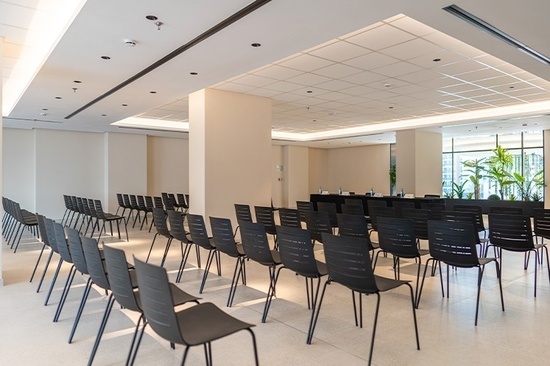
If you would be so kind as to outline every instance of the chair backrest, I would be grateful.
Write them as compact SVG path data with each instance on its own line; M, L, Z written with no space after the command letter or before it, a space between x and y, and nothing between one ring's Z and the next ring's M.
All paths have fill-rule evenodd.
M318 277L319 273L310 236L308 231L300 228L277 226L277 235L281 260L284 266L294 272L306 277Z
M500 247L513 250L528 250L534 248L530 217L526 216L517 215L489 214L489 236L491 244Z
M99 249L98 245L97 240L92 238L86 237L81 237L82 246L89 274L92 279L93 283L102 288L108 290L110 289L110 286L103 263L103 261Z
M337 217L336 218L337 211L336 204L333 202L318 202L317 205L317 211L324 212L328 212L329 216L330 223L332 227L336 227L338 226Z
M152 199L154 200L154 207L164 209L164 206L163 201L161 197L156 196Z
M477 228L476 219L476 214L471 212L461 211L443 211L441 214L441 220L453 222L458 222L470 224ZM476 243L479 244L480 242L479 234L476 228Z
M346 198L344 201L345 204L348 205L360 206L363 207L363 203L361 199L353 198Z
M64 228L60 223L52 222L53 226L55 238L58 250L61 257L65 262L72 263L72 260L65 234Z
M300 220L305 222L305 212L312 211L314 210L313 205L313 203L309 201L296 201L297 210L299 211L300 215Z
M429 211L429 219L432 220L441 220L442 214L442 212L446 210L446 205L442 203L423 203L422 205L422 209L425 209Z
M123 250L104 245L103 249L105 260L105 268L107 272L110 286L116 301L123 307L135 311L142 311L136 299L137 291L135 293L129 271L125 254Z
M141 303L145 317L153 330L161 337L171 342L180 344L184 343L180 330L177 318L174 310L174 306L171 293L171 289L166 271L164 268L143 262L135 258L135 266Z
M140 195L138 195L137 198L137 202L139 209L145 211L146 209L145 201L144 196Z
M168 193L161 193L163 202L166 209L167 210L173 210L175 202Z
M59 253L59 249L58 248L54 230L53 222L54 221L48 218L44 218L44 223L50 247L51 247L54 252Z
M77 209L79 213L84 213L84 211L82 203L83 198L79 197L76 198L77 202Z
M416 242L415 227L413 221L409 219L400 218L378 217L378 240L381 249L389 253L402 257L415 257L419 256L418 248Z
M533 209L534 227L534 234L543 237L550 238L550 210L541 208L539 209Z
M402 210L405 209L415 209L415 204L413 201L405 200L396 200L392 202L392 207L394 208L396 217L401 218L402 216Z
M43 215L37 214L37 219L40 236L42 242L48 246L50 246L50 245L45 224L44 219L45 221L45 217Z
M202 215L191 214L187 214L187 218L188 222L189 230L193 243L198 245L205 249L210 250L215 248L212 244L208 235L204 219Z
M523 215L523 209L520 207L505 207L491 206L489 212L495 214L517 215Z
M259 223L255 223L243 221L244 222L240 222L240 231L243 248L248 258L264 265L273 265L274 263L266 233L265 226Z
M241 222L253 222L250 209L250 206L245 204L234 204L237 221L240 225Z
M395 211L393 207L381 206L372 206L369 210L370 219L371 223L372 229L376 231L378 230L377 223L378 216L379 217L396 217Z
M365 238L369 238L368 226L366 217L363 215L337 214L338 226L338 231L339 235L344 236L348 236Z
M73 211L78 212L78 207L77 200L76 196L71 196L70 199L71 197L72 209Z
M368 248L365 239L353 237L337 236L324 233L323 240L324 250L328 274L331 279L355 291L362 293L374 293L378 291L373 272Z
M218 250L231 256L236 257L240 255L236 247L231 220L226 218L210 217L211 228L213 237L214 244Z
M120 207L124 207L125 206L124 204L123 197L121 193L117 193L116 196L117 196L117 200L118 204Z
M297 209L284 208L280 208L282 209L279 209L279 217L281 226L290 227L301 228L301 224L300 213Z
M153 198L150 196L146 196L144 197L145 201L145 207L146 207L148 211L152 211L152 210L154 207Z
M83 250L79 232L75 229L66 226L65 230L67 235L70 252L73 263L78 271L84 274L89 274Z
M402 217L405 218L410 219L414 222L415 228L415 234L418 239L423 239L428 240L428 222L430 219L430 211L426 209L402 209Z
M485 229L482 210L481 206L475 205L453 205L453 210L455 211L468 212L474 213L476 216L476 225L477 231L485 231Z
M424 197L427 198L440 198L440 195L438 194L425 194Z
M82 199L82 206L84 214L88 216L91 216L91 211L89 206L89 202L88 199Z
M156 208L153 211L154 218L158 233L168 238L172 237L185 243L189 243L189 240L186 234L184 227L184 220L183 216L179 212L172 210L167 211L168 215L168 219L170 226L169 231L166 224L166 217L163 210ZM157 225L157 216L160 223L160 225Z
M180 193L177 193L177 202L179 206L184 208L188 208L188 205L185 198L184 194Z
M367 201L367 205L368 215L371 216L372 216L372 212L375 206L376 207L388 207L387 204L386 200L380 199L368 199Z
M70 210L71 208L71 203L70 199L68 195L63 195L65 207Z
M273 209L271 207L259 206L254 206L255 214L257 223L260 223L264 225L267 233L272 234L276 234L275 224L274 217Z
M364 210L362 205L352 204L343 204L345 205L341 205L341 210L343 214L358 215L363 215L364 217Z
M130 195L130 200L132 208L136 209L140 209L139 208L137 200L136 195Z
M88 199L88 207L90 211L91 216L96 218L98 217L97 212L95 208L94 200L92 199Z
M311 238L316 241L323 242L322 233L332 233L332 228L330 222L329 216L327 212L313 211L306 211L305 213L306 225L307 229L310 234Z
M127 208L132 208L129 196L128 194L123 194L123 198L124 206Z
M434 220L430 220L428 225L429 237L429 246L430 254L434 259L439 260L447 264L459 267L470 267L479 265L479 262L476 250L475 239L476 231L473 223L467 223L446 221Z
M100 219L105 219L106 217L103 210L102 205L100 200L94 200L94 204L97 217Z

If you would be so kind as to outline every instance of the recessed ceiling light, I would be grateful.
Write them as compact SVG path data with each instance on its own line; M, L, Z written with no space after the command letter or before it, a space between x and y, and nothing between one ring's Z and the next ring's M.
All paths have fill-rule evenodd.
M393 109L395 107L391 106L390 105L389 109Z
M107 116L107 114L102 114L103 117Z
M257 47L261 47L261 44L259 43L252 43L251 46L257 48Z
M48 108L44 108L41 110L45 111L48 111Z
M433 58L433 62L439 62L442 60L439 58L435 58L434 60Z
M527 123L522 124L523 127L526 127L527 125Z
M56 96L55 99L62 99L62 97L58 96Z
M315 120L314 118L313 122L317 122L316 118Z
M136 45L136 41L130 39L126 39L123 41L125 46L130 47L135 47Z
M388 88L392 86L392 84L388 83L386 83L385 85L384 83L384 87Z
M128 105L124 103L125 104L122 104L123 107L127 107Z
M109 60L112 58L108 56L106 56L105 55L100 57L104 60Z
M78 80L73 80L75 81L73 82L79 84L83 82L79 80Z
M151 94L155 94L158 92L154 91L150 91Z
M513 86L508 87L511 89L512 89L516 88Z
M310 90L305 91L310 94L313 93L313 92L314 91Z
M198 72L190 72L190 76L191 75L195 76L198 75Z
M158 20L158 17L154 15L147 15L146 18L147 20L154 21Z

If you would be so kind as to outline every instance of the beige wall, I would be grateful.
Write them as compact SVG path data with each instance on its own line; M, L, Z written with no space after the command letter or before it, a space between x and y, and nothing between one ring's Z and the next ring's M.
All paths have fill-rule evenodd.
M272 161L271 165L272 181L272 195L273 205L276 207L282 207L285 205L283 197L284 187L284 175L286 167L284 165L284 155L283 153L284 147L280 145L272 145ZM277 169L278 166L283 167L283 172Z
M107 212L116 212L118 205L116 194L119 193L135 194L142 195L147 194L147 135L112 133L105 133L104 138L105 160L104 165L106 169L104 180L104 196L103 203Z
M147 139L147 194L153 196L160 196L160 192L183 193L189 193L189 140L181 138L172 138L148 136Z
M293 146L285 146L283 150L284 160L284 185L284 195L283 206L292 208L296 207L296 201L300 201L309 200L309 152L307 147Z
M328 166L329 162L328 155L329 150L323 149L309 148L309 193L318 193L320 187L324 190L328 189L329 183L329 175Z
M2 175L3 195L8 198L18 202L23 208L33 212L35 211L35 134L35 130L11 129L6 127L3 131L2 149L3 151Z
M332 193L337 192L339 187L346 191L352 191L362 195L370 190L372 186L377 193L390 194L389 172L390 162L390 145L373 145L350 148L346 148L332 149L328 151L328 170L329 182L327 189Z

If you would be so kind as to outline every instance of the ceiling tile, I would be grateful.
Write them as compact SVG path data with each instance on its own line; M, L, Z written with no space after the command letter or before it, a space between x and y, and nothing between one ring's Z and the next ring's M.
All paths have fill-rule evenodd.
M309 54L336 62L340 62L360 56L372 52L372 51L362 47L343 41L339 41L341 42L336 42L324 47L316 49L316 50L309 53Z
M285 61L278 64L282 66L306 72L310 72L332 64L332 62L324 59L307 54L301 54L294 58Z
M355 58L343 62L344 64L355 67L365 70L370 70L381 67L390 65L399 62L399 60L395 58L377 52L373 52L368 54Z
M422 23L417 21L410 17L402 17L398 19L391 22L391 25L405 31L413 34L420 37L436 32L436 30Z
M345 81L346 81L360 85L368 85L371 83L378 82L387 78L386 76L374 73L372 72L364 71L353 75L342 78L341 79Z
M288 83L289 82L295 83L307 86L313 86L321 83L326 82L331 80L331 78L310 73L303 73L305 74L298 75L298 76L287 79Z
M242 78L234 79L233 81L234 83L241 84L254 87L262 87L273 83L277 81L276 80L264 77L254 75L250 74L248 74L241 77Z
M323 76L330 78L341 78L355 74L356 74L362 71L354 67L349 66L342 64L334 64L314 71L315 74Z
M274 79L279 80L285 80L292 77L302 74L302 72L298 70L293 69L272 64L268 67L266 67L261 70L254 73L255 75Z
M398 77L398 76L415 72L422 70L422 68L418 66L405 62L401 62L394 64L372 70L377 73L391 77Z
M326 90L335 91L341 91L344 89L355 87L357 85L341 80L335 80L337 79L333 80L322 83L316 85L317 88L321 88Z
M268 85L265 88L276 91L283 92L288 92L296 90L303 88L303 86L295 83L287 82L283 81L279 81Z
M346 38L347 41L372 50L378 50L392 46L409 40L416 37L390 25L385 24L381 26L351 37Z
M387 48L383 49L381 52L387 55L403 60L407 60L421 56L426 55L430 55L436 58L436 54L441 49L434 44L424 40L420 38L418 38Z

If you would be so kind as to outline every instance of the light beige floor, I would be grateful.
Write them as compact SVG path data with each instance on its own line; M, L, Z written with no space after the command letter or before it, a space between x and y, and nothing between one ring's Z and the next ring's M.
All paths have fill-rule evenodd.
M503 283L506 311L500 311L498 288L494 268L488 266L483 283L478 327L474 326L477 270L460 269L451 273L451 296L448 300L441 297L438 277L427 278L420 308L417 312L422 350L416 351L410 304L407 291L403 288L383 294L373 360L374 365L547 365L550 358L548 339L550 323L550 288L546 262L539 272L537 299L533 297L533 266L524 272L521 254L504 253ZM375 297L364 298L364 329L354 327L350 292L336 283L328 287L312 345L306 345L305 341L310 312L306 307L304 279L284 269L277 285L277 298L273 301L267 323L260 323L268 280L267 269L252 262L247 263L248 286L238 288L233 308L225 307L234 260L222 255L222 277L211 272L202 299L216 304L229 313L243 320L257 325L254 329L257 336L261 365L367 365ZM41 293L36 293L38 278L29 284L30 275L41 246L31 236L25 236L18 253L14 254L2 244L5 287L0 288L0 365L85 365L92 347L106 301L104 294L96 290L91 294L73 343L68 345L67 339L83 289L85 278L78 274L59 321L53 324L52 320L69 265L64 266L48 307L43 305L54 267L50 268ZM136 316L115 306L94 362L98 365L121 365L125 361ZM250 336L244 332L213 343L214 363L218 365L253 365ZM172 349L149 330L144 338L136 361L136 365L175 365L181 362L183 346ZM130 243L107 237L104 241L125 249L129 259L132 254L144 259L153 236L145 231L130 230ZM179 287L197 295L202 274L192 256ZM179 261L179 247L175 246L170 252L166 266L173 280ZM202 347L190 351L188 365L204 365ZM413 280L416 272L415 262L402 262L402 277ZM389 277L393 275L388 258L382 260L375 273ZM164 243L159 242L151 261L159 262Z

